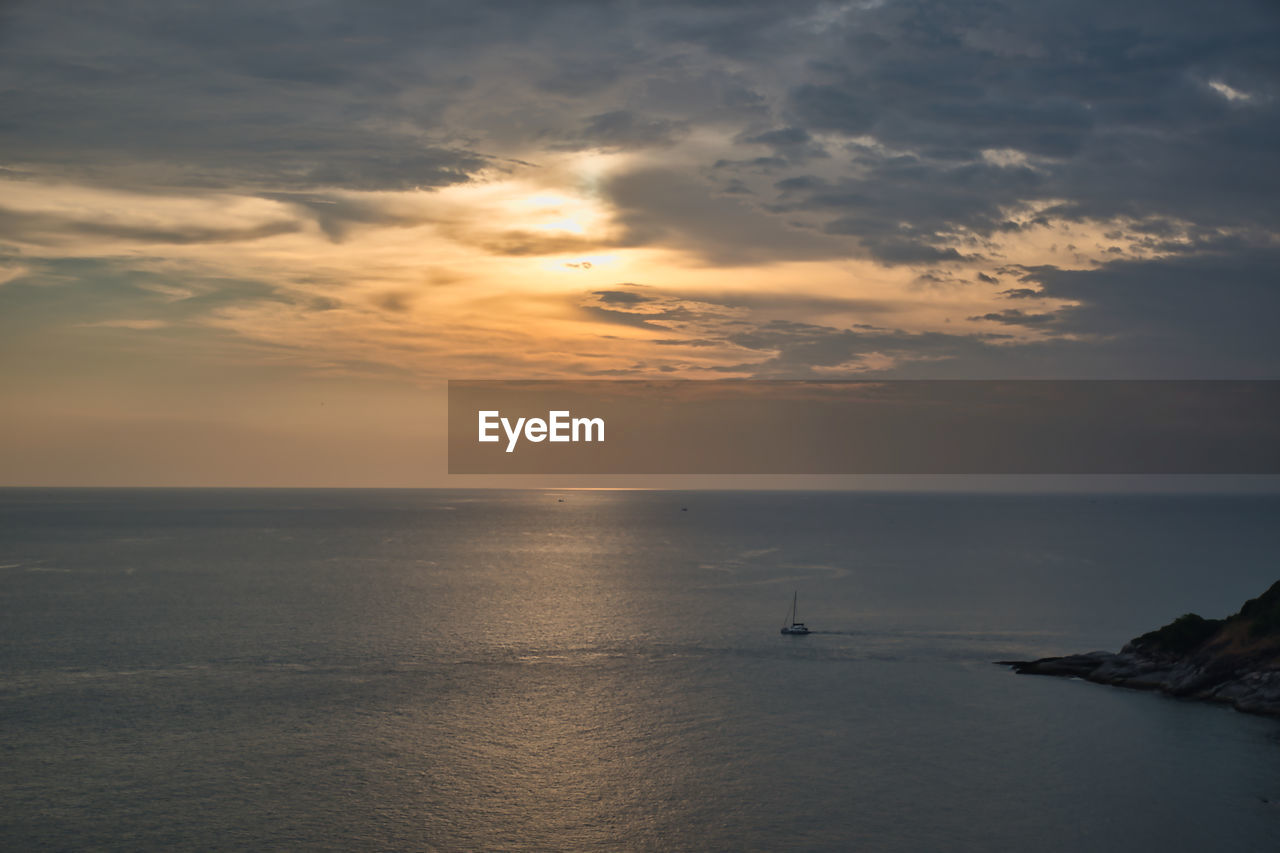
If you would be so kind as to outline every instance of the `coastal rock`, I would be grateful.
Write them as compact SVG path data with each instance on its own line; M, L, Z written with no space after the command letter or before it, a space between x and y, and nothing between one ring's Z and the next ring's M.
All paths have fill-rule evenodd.
M1055 657L1049 657L1027 662L1002 662L1013 667L1018 674L1035 674L1086 678L1119 656L1114 653L1099 651L1089 653Z
M1280 582L1275 583L1261 596L1246 603L1237 614L1222 620L1210 620L1188 613L1170 624L1131 640L1119 653L1100 651L1027 661L999 661L1018 673L1075 677L1099 683L1136 689L1157 690L1172 696L1227 703L1243 712L1280 716Z

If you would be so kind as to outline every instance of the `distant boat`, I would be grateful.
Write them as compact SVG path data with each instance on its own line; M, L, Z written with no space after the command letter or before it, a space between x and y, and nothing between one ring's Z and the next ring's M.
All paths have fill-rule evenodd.
M790 612L789 621L785 622L780 633L784 635L808 635L810 631L803 622L799 622L796 618L798 591L793 592L793 605Z

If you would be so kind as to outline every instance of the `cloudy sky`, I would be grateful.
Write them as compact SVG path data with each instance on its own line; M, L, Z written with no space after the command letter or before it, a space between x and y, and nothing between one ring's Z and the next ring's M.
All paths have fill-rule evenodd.
M0 483L429 485L443 483L443 387L448 378L1280 378L1280 240L1280 8L1273 2L1003 2L996 0L821 2L171 2L66 3L46 0L0 6Z

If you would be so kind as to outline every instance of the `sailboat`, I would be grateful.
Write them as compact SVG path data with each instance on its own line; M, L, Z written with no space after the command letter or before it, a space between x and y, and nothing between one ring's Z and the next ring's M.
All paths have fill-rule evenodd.
M789 622L785 622L780 633L784 635L806 635L811 633L804 623L796 620L796 609L797 605L798 591L793 591L793 603L790 614Z

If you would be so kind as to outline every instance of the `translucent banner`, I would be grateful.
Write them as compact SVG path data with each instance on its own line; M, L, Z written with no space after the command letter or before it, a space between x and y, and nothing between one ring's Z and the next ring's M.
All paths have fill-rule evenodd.
M456 474L1280 474L1280 381L680 381L450 381L449 386L449 471Z

